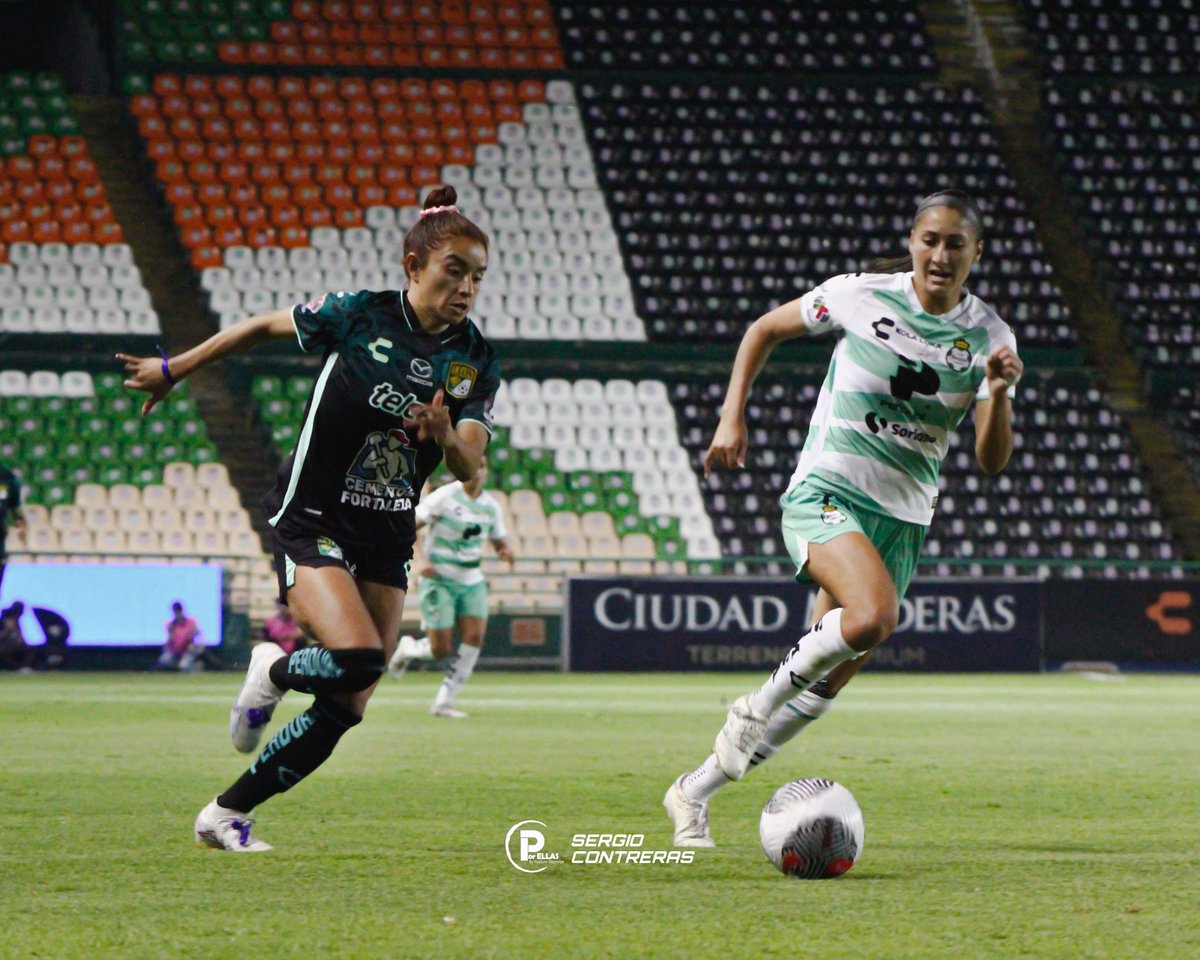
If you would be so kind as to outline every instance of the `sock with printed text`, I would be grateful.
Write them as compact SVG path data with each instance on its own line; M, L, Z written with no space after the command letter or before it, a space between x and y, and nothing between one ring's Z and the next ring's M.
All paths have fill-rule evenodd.
M812 685L840 663L855 658L861 654L846 643L841 631L842 607L828 612L800 639L783 659L760 689L750 695L750 706L757 713L769 717L787 701Z
M378 681L386 666L382 650L375 647L357 647L333 649L316 646L298 650L288 656L281 657L270 665L269 680L281 691L291 690L318 695L334 693L351 693L363 690Z
M320 766L330 755L341 737L349 728L361 722L361 718L343 706L327 698L318 697L309 709L291 720L272 737L246 772L226 791L217 798L218 805L247 814L264 800L289 789Z

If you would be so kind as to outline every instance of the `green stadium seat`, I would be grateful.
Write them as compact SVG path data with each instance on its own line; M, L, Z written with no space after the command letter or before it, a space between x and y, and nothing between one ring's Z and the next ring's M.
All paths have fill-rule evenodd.
M282 380L276 376L259 376L254 379L251 391L253 397L260 401L267 398L281 396L283 389Z

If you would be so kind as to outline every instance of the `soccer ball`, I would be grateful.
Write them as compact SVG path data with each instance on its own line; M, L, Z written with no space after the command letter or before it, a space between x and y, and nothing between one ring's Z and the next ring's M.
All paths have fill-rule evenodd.
M839 877L853 866L862 851L865 833L862 812L850 791L839 784L823 778L805 778L782 785L764 806L759 823L760 839L766 856L785 875L800 879L821 879Z

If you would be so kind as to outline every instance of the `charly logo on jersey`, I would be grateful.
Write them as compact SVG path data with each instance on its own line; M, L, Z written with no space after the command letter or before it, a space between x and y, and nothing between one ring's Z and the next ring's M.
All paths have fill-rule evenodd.
M477 369L465 363L459 362L451 362L448 369L446 384L446 389L449 394L459 399L464 399L471 394L478 375Z
M345 486L340 502L380 511L393 512L411 509L413 505L412 479L415 474L416 452L407 432L399 427L385 431L374 431L368 434L345 478Z
M968 341L960 337L954 341L952 346L947 348L946 357L946 365L959 374L971 366L972 358Z

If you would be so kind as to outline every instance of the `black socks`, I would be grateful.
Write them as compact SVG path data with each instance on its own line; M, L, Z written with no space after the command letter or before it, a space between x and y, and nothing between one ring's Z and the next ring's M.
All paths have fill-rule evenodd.
M248 769L217 801L220 806L247 813L267 799L290 788L316 769L329 757L341 736L351 727L361 722L361 718L329 698L318 697L308 710L294 718L274 735ZM287 660L281 659L275 666Z

